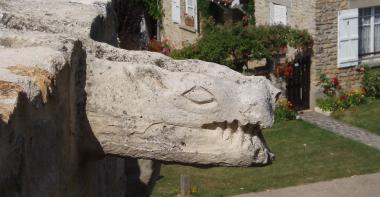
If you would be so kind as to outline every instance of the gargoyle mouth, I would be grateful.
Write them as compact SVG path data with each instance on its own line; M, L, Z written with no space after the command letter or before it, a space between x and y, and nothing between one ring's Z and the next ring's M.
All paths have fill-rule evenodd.
M226 121L222 122L215 122L208 124L206 124L202 125L202 129L212 130L216 130L220 132L223 140L229 140L233 143L241 143L242 146L246 144L248 146L253 144L254 137L262 138L259 124L253 124L249 123L245 125L243 125L237 120L235 120L231 122Z

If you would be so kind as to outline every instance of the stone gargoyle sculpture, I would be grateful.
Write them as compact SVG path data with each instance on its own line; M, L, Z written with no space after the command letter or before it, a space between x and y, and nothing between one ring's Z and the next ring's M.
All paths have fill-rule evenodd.
M130 63L123 62L119 63L103 60L97 60L92 62L86 88L88 94L86 107L88 120L95 135L106 153L123 156L130 156L185 163L221 165L226 166L241 166L262 165L270 163L273 156L267 148L261 134L260 128L272 126L273 118L273 103L278 92L266 79L257 77L245 77L239 74L227 76L222 75L223 71L227 74L234 71L216 67L212 68L219 73L212 74L191 72L175 72L161 68L155 65ZM180 62L178 66L186 66L185 62ZM196 64L202 64L199 60Z
M121 158L135 158L198 165L227 166L262 166L270 163L274 157L265 142L260 129L272 126L274 104L280 92L266 78L244 76L222 65L195 60L174 60L161 54L143 51L128 51L118 48L117 22L113 2L86 0L0 0L0 188L0 196L137 196L124 188L128 178L127 162ZM144 184L153 185L152 176L157 176L157 171L151 170L147 173L140 170L137 177ZM104 155L117 156L113 158L103 159ZM154 169L158 165L147 165ZM150 190L141 195L149 195Z

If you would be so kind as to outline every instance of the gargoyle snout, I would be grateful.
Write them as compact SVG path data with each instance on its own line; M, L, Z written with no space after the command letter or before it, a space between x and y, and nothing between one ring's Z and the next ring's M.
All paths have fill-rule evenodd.
M268 88L271 96L271 98L274 105L278 100L280 98L281 94L282 93L280 89L276 88L269 80L268 84Z
M279 99L282 93L281 90L278 89L273 86L273 88L271 92L273 101L276 103Z

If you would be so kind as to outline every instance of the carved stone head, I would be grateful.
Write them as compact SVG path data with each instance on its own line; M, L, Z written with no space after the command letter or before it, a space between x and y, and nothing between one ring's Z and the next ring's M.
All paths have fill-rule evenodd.
M213 73L185 72L175 72L163 69L155 65L140 65L128 63L118 63L98 60L91 63L86 90L88 94L87 105L87 113L90 124L104 151L109 154L194 164L204 164L228 166L240 166L263 165L270 163L274 156L268 148L261 133L261 129L273 125L273 111L276 98L280 92L270 84L268 80L262 77L247 77L220 66L215 67ZM182 62L181 66L187 66Z

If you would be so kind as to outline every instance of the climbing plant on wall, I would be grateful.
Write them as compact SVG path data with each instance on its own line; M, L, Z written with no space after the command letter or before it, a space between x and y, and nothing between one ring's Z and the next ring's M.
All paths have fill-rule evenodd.
M246 17L248 17L248 21L250 25L256 25L255 10L255 0L248 0L247 6L246 8L246 12L248 16Z
M164 14L161 4L161 0L143 0L144 5L147 10L148 13L154 20L158 21L162 21ZM139 0L136 1L139 2Z

